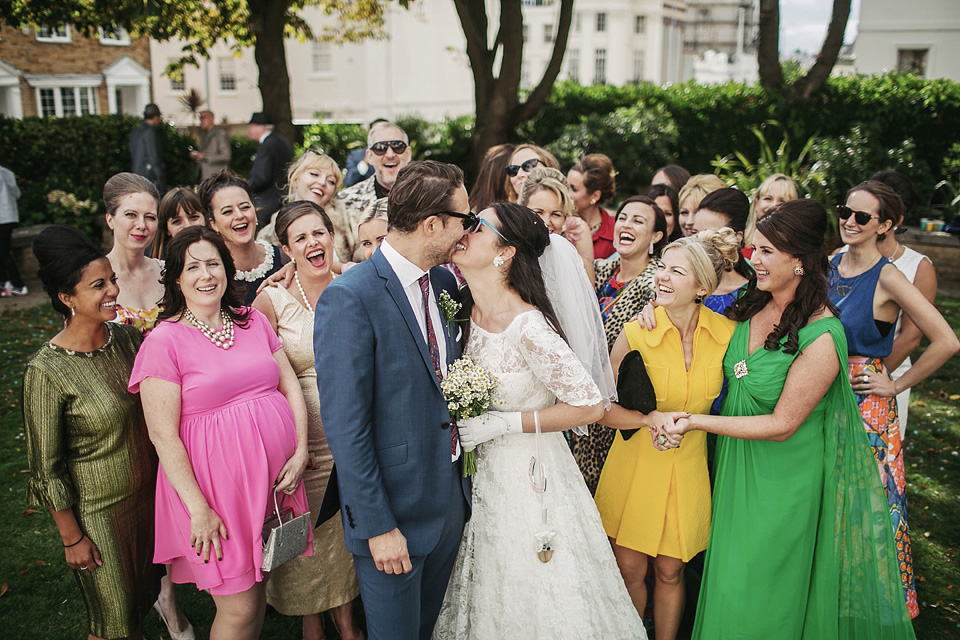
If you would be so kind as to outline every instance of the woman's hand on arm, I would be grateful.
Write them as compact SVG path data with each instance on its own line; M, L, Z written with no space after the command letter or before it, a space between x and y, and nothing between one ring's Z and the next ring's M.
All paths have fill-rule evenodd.
M281 286L287 289L293 281L294 276L296 272L296 265L294 261L290 261L279 268L275 273L263 280L257 290L258 296L266 287L275 286Z
M209 560L211 550L215 551L217 559L222 559L221 538L226 539L228 535L225 525L217 514L210 507L197 482L192 465L179 434L181 406L181 388L179 384L158 378L149 377L140 382L140 395L150 437L157 451L160 463L167 477L188 510L191 522L191 544L198 555L202 555L205 562Z
M677 430L697 429L740 439L785 441L795 433L824 397L837 376L841 374L841 367L832 338L829 333L824 333L803 349L790 367L783 389L772 414L756 416L727 416L691 415L688 424L681 420L677 424Z
M574 245L584 264L588 277L592 286L595 286L594 255L592 235L587 224L580 218L576 216L569 216L566 220L563 234L566 239Z
M276 490L289 494L293 493L299 486L302 474L307 464L308 459L307 442L307 413L299 381L282 348L273 353L280 370L280 377L278 389L284 396L291 407L296 431L297 443L294 453L290 456L281 469L276 480Z

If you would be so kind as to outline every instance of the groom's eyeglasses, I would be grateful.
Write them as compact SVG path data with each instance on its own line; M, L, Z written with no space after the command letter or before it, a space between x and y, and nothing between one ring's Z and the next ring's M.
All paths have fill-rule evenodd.
M447 215L459 218L461 219L465 231L471 234L477 232L482 224L490 229L506 242L510 243L499 230L486 220L478 216L474 213L465 214L457 212L447 211L440 211L435 215Z

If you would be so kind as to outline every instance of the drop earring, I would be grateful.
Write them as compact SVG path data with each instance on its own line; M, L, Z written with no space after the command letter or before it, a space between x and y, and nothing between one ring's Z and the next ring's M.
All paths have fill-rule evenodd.
M701 304L703 301L703 296L701 295L697 295L694 301L697 305Z
M70 308L72 317L76 315L75 308L71 306Z
M654 253L654 244L652 243L651 242L648 246L648 254L652 256Z
M502 267L505 261L504 260L501 255L496 255L493 260L493 263L495 267Z

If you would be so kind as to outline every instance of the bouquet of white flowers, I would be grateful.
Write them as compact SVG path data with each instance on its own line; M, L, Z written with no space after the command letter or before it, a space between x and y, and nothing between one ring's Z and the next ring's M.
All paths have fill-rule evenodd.
M497 379L493 374L482 367L470 356L463 356L450 365L441 386L452 420L459 421L478 416L487 411L495 396L498 383ZM464 477L472 475L477 471L475 451L464 452L462 469Z

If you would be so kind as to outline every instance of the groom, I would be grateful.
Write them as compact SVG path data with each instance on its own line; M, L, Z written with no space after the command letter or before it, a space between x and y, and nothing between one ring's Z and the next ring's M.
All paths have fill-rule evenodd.
M331 282L318 300L315 317L314 348L323 425L336 465L327 491L339 491L346 546L353 555L366 614L369 639L429 639L438 616L469 508L470 482L461 478L459 441L440 388L440 378L460 353L456 327L447 325L436 300L442 290L457 298L456 279L441 264L449 262L456 245L465 235L463 220L470 211L462 173L455 165L428 161L411 163L400 171L388 199L389 232L375 255Z

